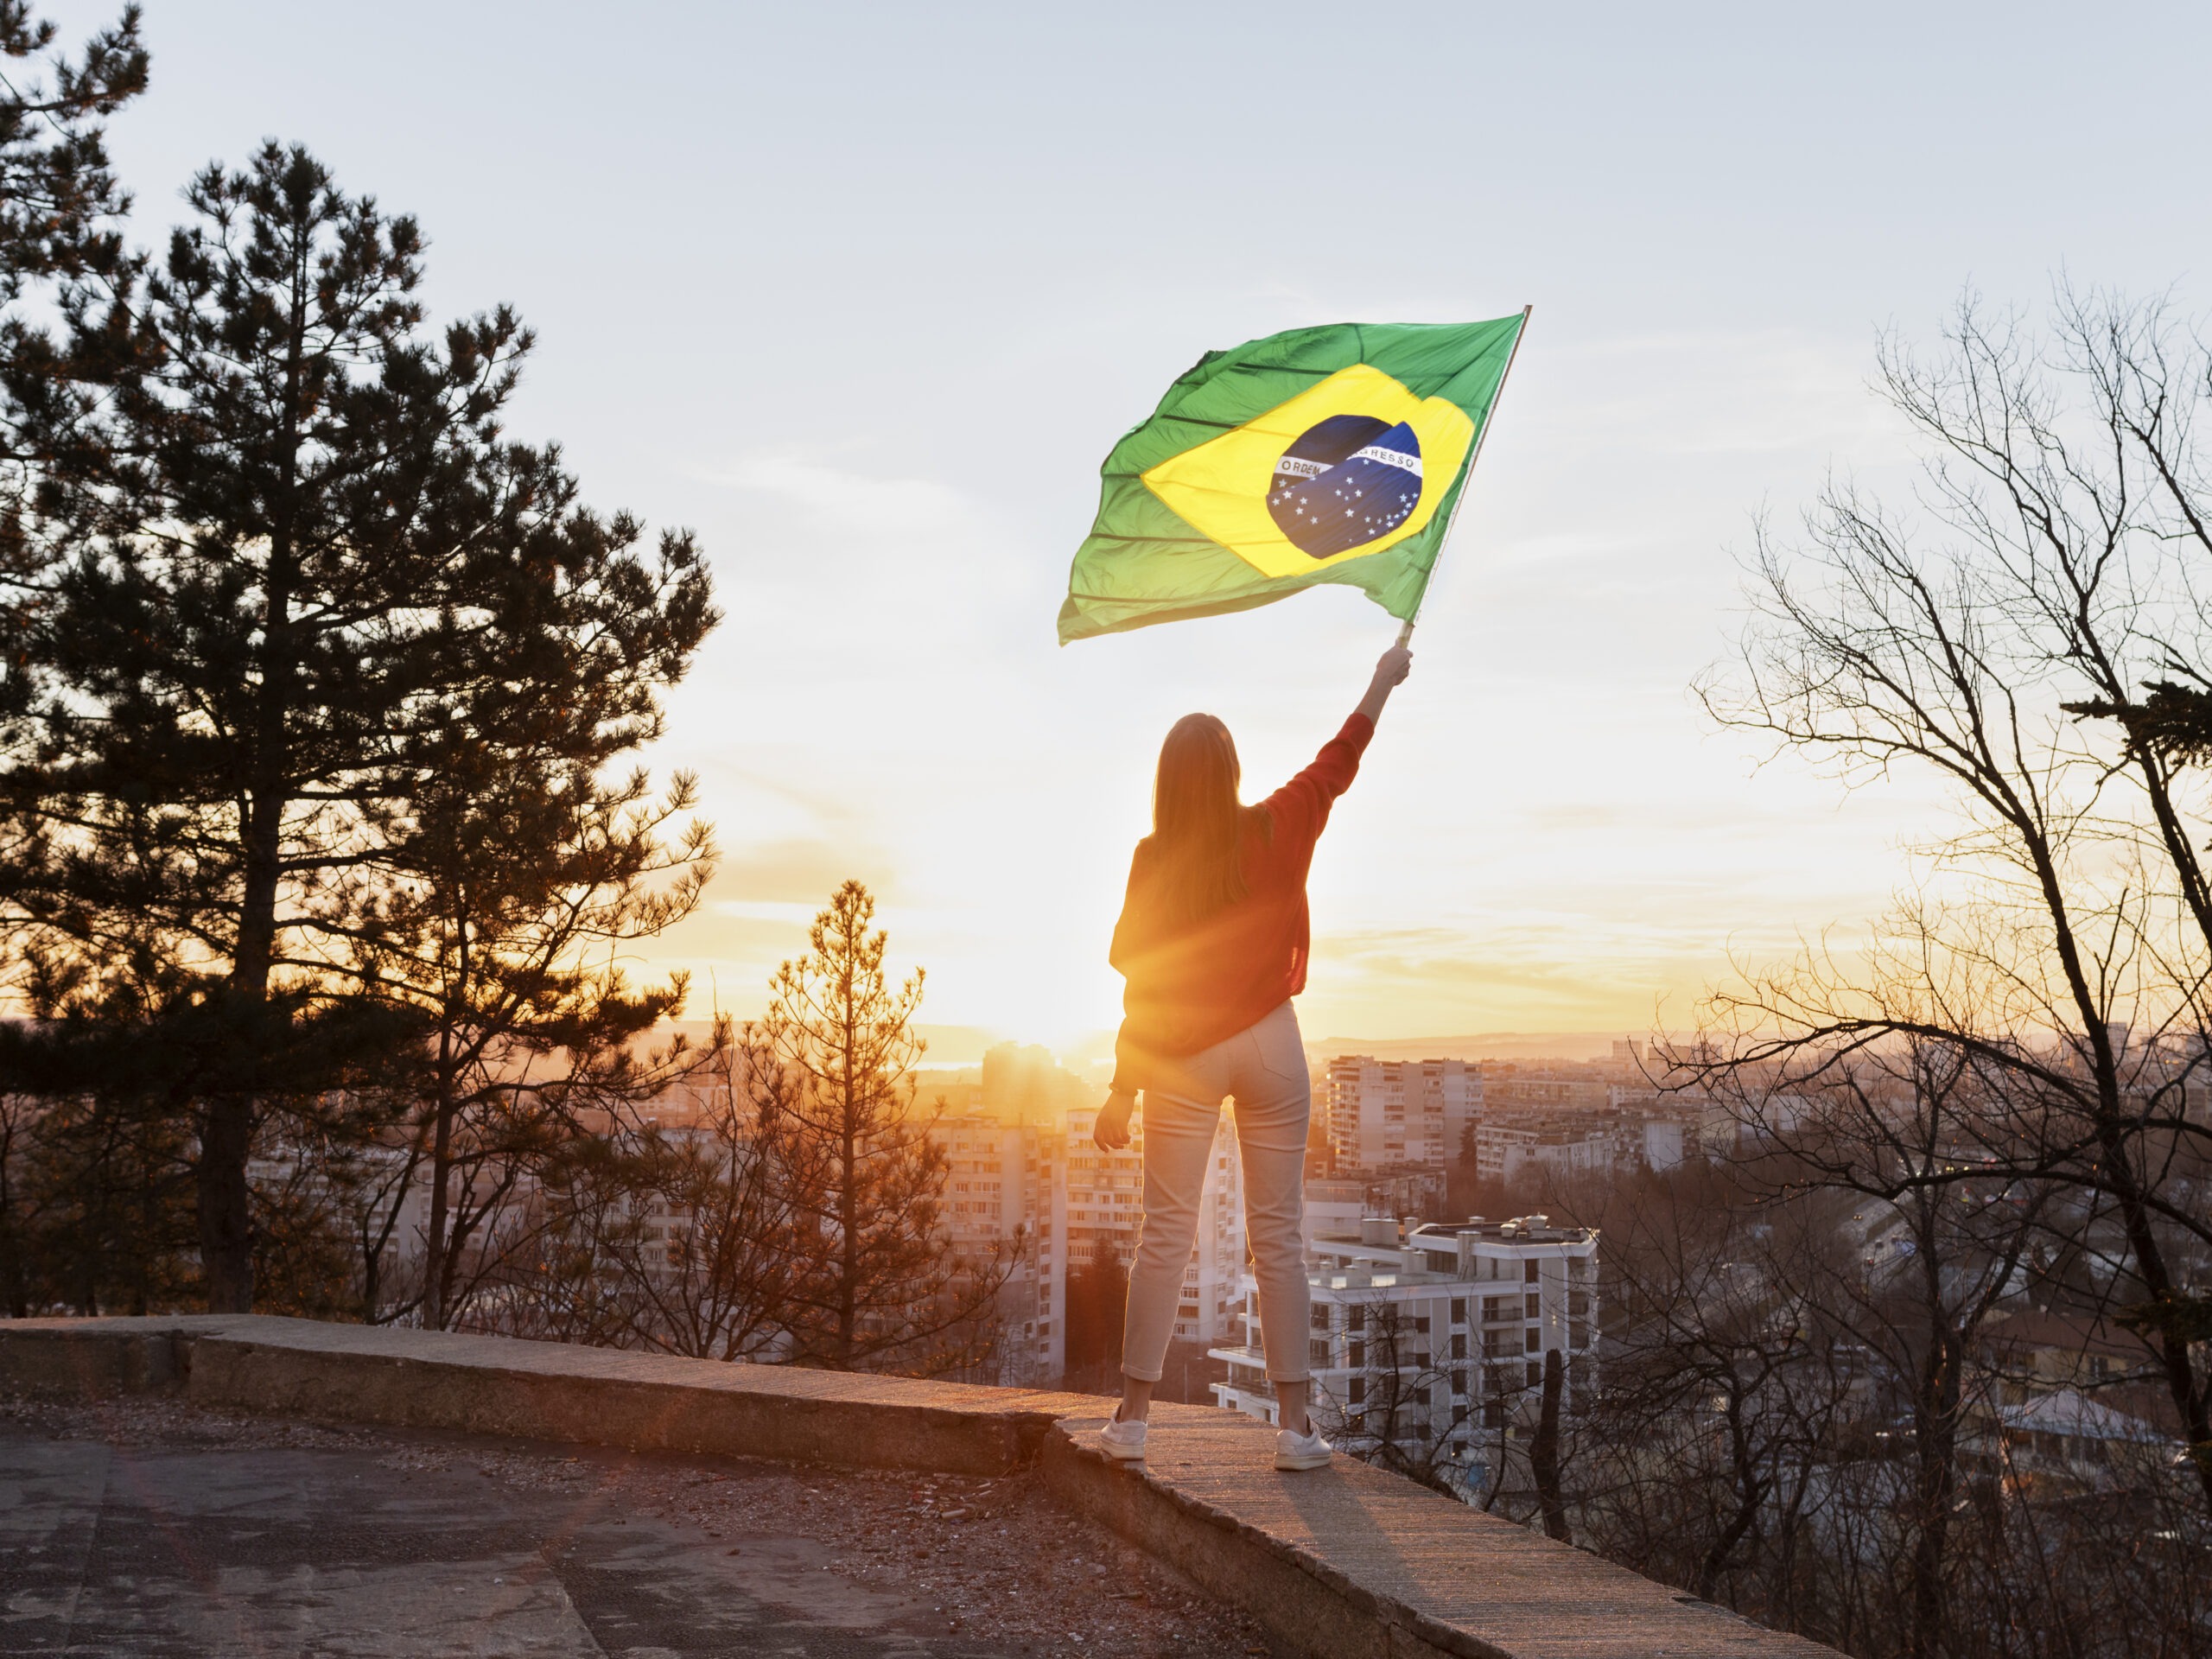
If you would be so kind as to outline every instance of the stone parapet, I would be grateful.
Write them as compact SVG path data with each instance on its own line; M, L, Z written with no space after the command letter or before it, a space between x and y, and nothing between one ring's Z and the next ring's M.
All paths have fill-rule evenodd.
M328 1421L442 1429L676 1452L995 1475L1035 1462L1050 1425L1072 1412L1097 1414L1097 1396L696 1359L497 1337L258 1316L207 1315L170 1319L0 1320L0 1386L21 1393L75 1396L175 1387L195 1402ZM1215 1415L1211 1408L1176 1407L1164 1410Z
M1150 1435L1143 1465L1116 1465L1096 1449L1093 1433L1103 1417L1061 1421L1044 1445L1044 1478L1060 1501L1180 1568L1211 1594L1256 1617L1287 1644L1314 1659L1818 1659L1833 1650L1758 1625L1515 1523L1442 1497L1399 1476L1341 1456L1325 1471L1282 1474L1272 1470L1273 1430L1229 1413L1207 1421L1165 1426Z

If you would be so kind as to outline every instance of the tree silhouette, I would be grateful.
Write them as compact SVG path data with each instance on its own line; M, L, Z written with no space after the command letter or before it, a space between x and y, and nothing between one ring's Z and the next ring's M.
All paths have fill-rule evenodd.
M664 534L654 557L638 555L639 525L585 511L556 452L505 442L499 422L531 337L505 308L426 334L418 227L343 193L305 151L269 144L240 172L209 168L187 192L195 222L175 232L132 323L143 337L99 416L100 441L68 443L47 410L46 466L17 581L19 686L0 768L0 887L14 903L14 948L33 1007L50 1017L124 1007L163 1034L172 1113L188 1116L195 1142L199 1245L209 1306L243 1310L253 1299L253 1210L246 1166L262 1121L278 1102L315 1102L332 1087L335 1061L394 1046L388 1024L368 1041L359 1016L380 1000L359 972L362 942L389 943L384 879L429 823L459 744L559 758L575 776L656 730L658 687L676 677L714 618L704 570L688 536ZM90 360L100 316L76 315L75 359Z
M1004 1278L1003 1265L956 1262L941 1233L942 1202L950 1165L929 1135L930 1119L915 1109L910 1071L925 1048L912 1023L924 987L921 969L895 985L885 969L887 934L871 930L875 901L862 883L848 880L811 925L809 955L784 963L772 981L771 1009L747 1034L748 1045L790 1084L785 1096L789 1127L805 1160L821 1168L821 1190L808 1219L815 1269L794 1287L793 1354L801 1361L842 1370L883 1365L922 1371L946 1370L973 1359L944 1340L991 1305Z
M1065 1387L1106 1393L1118 1389L1128 1291L1128 1265L1111 1243L1102 1241L1094 1247L1091 1260L1074 1265L1067 1274L1065 1294Z
M1761 533L1738 664L1702 686L1706 706L1721 722L1821 760L1850 781L1917 772L1949 787L1961 819L1858 960L1842 960L1823 942L1715 995L1713 1065L1812 1090L1859 1054L1897 1042L1933 1046L1970 1070L1980 1110L1954 1128L1975 1173L2054 1184L2117 1229L2126 1249L2112 1291L2152 1340L2207 1515L2212 1516L2212 1379L2202 1362L2212 1301L2196 1275L2212 1241L2198 1171L2212 1150L2212 1127L2188 1109L2212 1051L2212 875L2203 861L2194 702L2157 689L2203 683L2203 613L2195 595L2212 542L2205 415L2212 397L2212 353L2164 306L2062 290L2047 340L1966 298L1937 353L1886 344L1880 388L1921 441L1923 460L1910 509L1839 479L1807 512L1802 546ZM1929 1190L1962 1185L1967 1177L1940 1168L1913 1178Z

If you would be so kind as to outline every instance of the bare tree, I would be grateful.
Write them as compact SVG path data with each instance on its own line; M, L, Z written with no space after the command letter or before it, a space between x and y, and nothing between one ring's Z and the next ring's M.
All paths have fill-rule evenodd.
M2017 1101L1991 1092L2010 1079L1987 1074L1960 1044L1905 1036L1890 1043L1793 1051L1788 1065L1760 1073L1713 1065L1705 1071L1756 1135L1787 1141L1791 1155L1775 1162L1782 1191L1798 1186L1856 1199L1852 1257L1804 1262L1798 1281L1804 1301L1876 1361L1877 1376L1902 1397L1910 1472L1904 1501L1893 1506L1906 1571L1902 1596L1904 1650L1916 1656L1949 1651L1957 1562L1952 1522L1960 1497L1961 1441L1977 1400L1975 1355L1980 1327L2008 1298L2024 1298L2024 1265L2053 1193L2050 1183L2024 1179L1987 1149L2008 1142L2019 1116ZM1924 982L1893 988L1891 1007L1927 988Z
M735 1042L719 1044L696 1080L705 1084L691 1121L673 1130L657 1127L634 1137L627 1153L632 1184L646 1211L642 1227L630 1218L601 1234L598 1248L621 1275L635 1345L698 1357L761 1360L785 1357L802 1311L795 1298L817 1269L809 1233L824 1203L829 1166L821 1147L798 1133L789 1106L793 1082L750 1032Z
M1732 1170L1718 1183L1700 1169L1676 1179L1626 1185L1603 1214L1609 1332L1602 1382L1577 1428L1583 1443L1573 1491L1585 1538L1607 1554L1783 1627L1821 1633L1824 1608L1804 1592L1810 1517L1821 1501L1821 1465L1837 1442L1859 1370L1833 1323L1822 1319L1812 1294L1838 1252L1836 1200L1817 1193L1777 1198Z
M1802 543L1786 547L1762 527L1752 572L1754 616L1735 670L1700 687L1716 718L1829 763L1848 785L1923 768L1955 791L1961 827L1924 853L1924 878L1871 949L1872 965L1815 946L1793 968L1754 975L1717 999L1715 1021L1735 1036L1728 1065L1821 1064L1900 1038L1936 1046L1975 1071L1984 1112L1976 1154L2020 1180L2069 1184L2109 1206L2124 1241L2134 1317L2153 1333L2172 1406L2194 1446L2204 1503L2212 1510L2212 1391L2196 1351L2211 1304L2176 1264L2212 1243L2212 1214L2191 1176L2212 1150L2212 1128L2184 1112L2188 1079L2206 1050L2212 912L2190 826L2204 817L2202 790L2135 701L2150 679L2174 683L2205 659L2206 468L2195 416L2212 396L2206 353L2183 337L2163 308L2063 292L2048 342L1967 301L1933 359L1885 341L1881 389L1925 446L1913 514L1839 480L1807 515Z
M1350 1399L1321 1402L1337 1445L1353 1457L1394 1471L1452 1497L1465 1497L1468 1484L1458 1452L1466 1442L1473 1413L1469 1389L1459 1387L1438 1348L1440 1334L1430 1332L1427 1319L1385 1298L1355 1305L1347 1313L1347 1340L1359 1355ZM1472 1375L1464 1368L1457 1374L1463 1385Z

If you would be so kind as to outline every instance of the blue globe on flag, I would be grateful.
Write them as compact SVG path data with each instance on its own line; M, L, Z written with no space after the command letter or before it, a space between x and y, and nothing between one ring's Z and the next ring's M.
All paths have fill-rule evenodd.
M1370 416L1334 416L1311 427L1283 453L1275 467L1267 499L1270 514L1287 539L1317 560L1333 556L1388 534L1411 515L1421 495L1422 466L1418 438L1408 423L1388 424Z

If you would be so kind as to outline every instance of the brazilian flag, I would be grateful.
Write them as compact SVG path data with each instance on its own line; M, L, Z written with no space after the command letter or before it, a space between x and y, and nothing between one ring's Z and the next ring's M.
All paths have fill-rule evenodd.
M1252 608L1321 582L1357 586L1397 619L1414 616L1528 314L1465 325L1332 325L1290 331L1206 355L1173 385L1152 416L1122 438L1103 462L1101 505L1090 534L1076 554L1058 630L1062 642L1160 622Z

